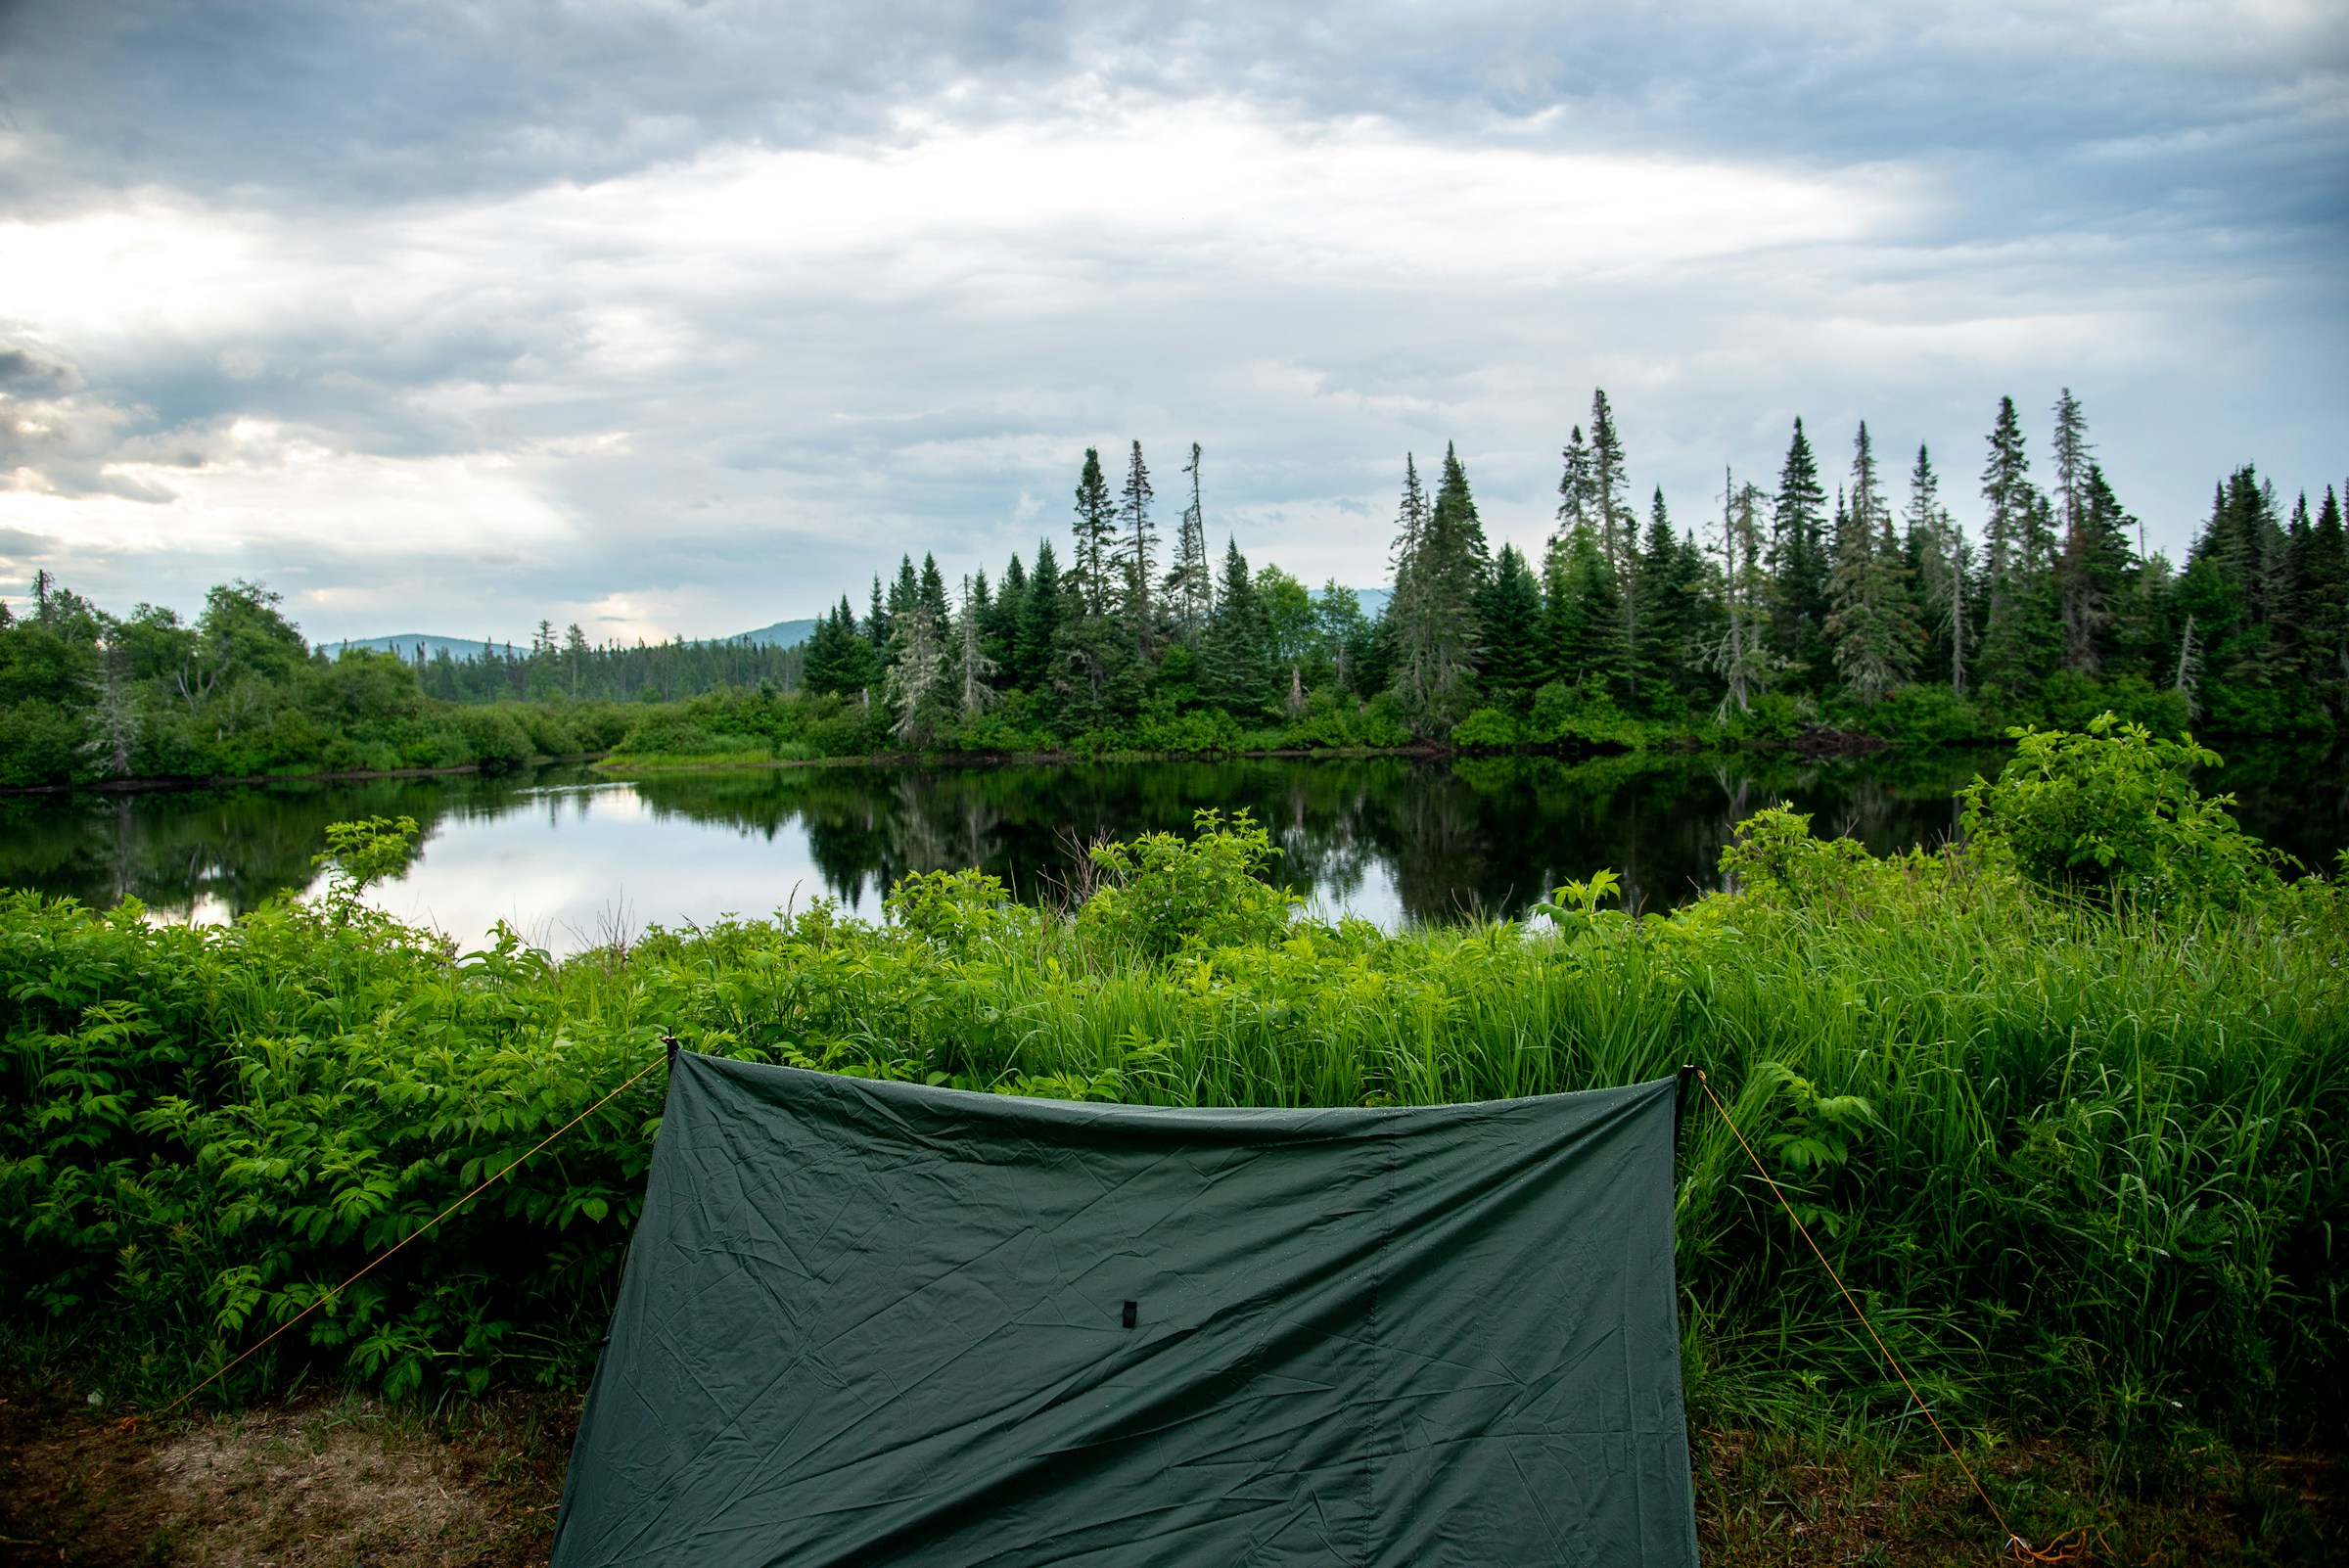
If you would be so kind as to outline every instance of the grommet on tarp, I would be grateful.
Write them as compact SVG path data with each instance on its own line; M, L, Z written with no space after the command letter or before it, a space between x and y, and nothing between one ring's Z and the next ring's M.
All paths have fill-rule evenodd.
M681 1048L681 1042L673 1034L665 1032L662 1038L667 1049L667 1064L670 1072L674 1071L676 1058Z

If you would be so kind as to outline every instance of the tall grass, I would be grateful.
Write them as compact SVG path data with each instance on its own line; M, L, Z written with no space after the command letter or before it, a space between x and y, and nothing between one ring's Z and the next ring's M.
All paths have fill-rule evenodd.
M667 933L558 964L510 938L469 956L361 910L273 905L228 929L189 930L16 895L0 902L0 983L8 1058L0 1085L0 1299L13 1334L106 1348L113 1380L139 1398L172 1395L658 1056L666 1029L697 1050L978 1089L1183 1105L1347 1105L1465 1101L1642 1082L1695 1061L1935 1405L1975 1429L2047 1424L2122 1435L2190 1420L2256 1435L2336 1422L2342 1307L2335 1237L2349 1219L2349 941L2334 890L2304 882L2227 912L2145 913L2047 897L1978 857L1872 861L1841 853L1809 890L1761 880L1665 918L1563 911L1556 927L1376 928L1232 914L1213 943L1156 941L1142 900L1102 899L1076 914L1021 907L977 875L909 879L879 926L814 910ZM348 1369L393 1390L584 1375L638 1200L664 1087L660 1071L223 1384L231 1399L312 1366ZM1692 1399L1721 1416L1899 1428L1907 1407L1729 1131L1702 1100L1688 1112L1681 1166L1679 1254Z

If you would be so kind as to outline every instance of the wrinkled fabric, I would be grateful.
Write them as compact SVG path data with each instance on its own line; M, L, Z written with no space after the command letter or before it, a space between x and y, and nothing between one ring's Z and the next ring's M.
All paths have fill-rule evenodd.
M1672 1564L1697 1562L1676 1327L1673 1242L1674 1083L1461 1106L1332 1110L1200 1110L1059 1103L883 1083L683 1054L675 1061L641 1217L567 1478L552 1565L1146 1564L1210 1565Z

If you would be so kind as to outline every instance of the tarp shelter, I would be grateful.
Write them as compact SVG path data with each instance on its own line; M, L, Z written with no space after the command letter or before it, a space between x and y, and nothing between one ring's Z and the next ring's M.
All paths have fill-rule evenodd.
M553 1565L1189 1564L1194 1565L1696 1564L1692 1497L1681 1393L1673 1260L1674 1083L1454 1107L1200 1111L1028 1100L679 1055L608 1343L583 1412L558 1524Z

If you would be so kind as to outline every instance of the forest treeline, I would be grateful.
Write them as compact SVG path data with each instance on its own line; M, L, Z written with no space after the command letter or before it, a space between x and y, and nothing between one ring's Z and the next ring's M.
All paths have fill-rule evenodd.
M1773 484L1725 474L1718 517L1680 527L1657 489L1637 505L1624 439L1603 391L1564 446L1556 523L1538 558L1487 539L1464 463L1448 447L1429 486L1406 454L1396 517L1391 600L1377 616L1335 581L1314 590L1276 566L1211 549L1198 444L1190 447L1170 530L1138 440L1115 485L1097 448L1084 453L1070 538L949 584L932 555L875 579L862 614L844 596L801 648L737 641L603 647L542 622L527 652L487 645L477 659L314 654L262 585L215 586L193 622L154 605L114 617L42 575L24 617L0 607L0 788L104 780L484 765L607 750L639 761L946 752L1170 752L1632 744L1676 733L1730 740L1789 739L1816 725L1920 743L1993 739L2016 721L2074 726L2108 709L2166 732L2331 732L2349 714L2349 551L2336 490L2288 502L2248 465L2223 479L2182 568L2151 551L2096 458L2083 408L2067 390L2057 400L2043 484L2012 399L1999 403L1979 479L1983 523L1971 532L1955 519L1931 452L1919 446L1899 483L1863 423L1846 463L1824 461L1798 419Z
M1487 539L1464 465L1448 447L1430 489L1406 455L1395 529L1392 602L1375 621L1337 583L1313 592L1274 565L1252 570L1233 542L1211 558L1194 443L1172 540L1162 552L1152 479L1138 440L1114 490L1096 450L1086 451L1066 565L1050 541L951 592L932 558L875 582L863 616L845 598L826 615L807 650L805 689L878 706L900 746L1015 749L1103 731L1153 748L1242 737L1297 744L1393 744L1406 737L1491 746L1605 735L1642 724L1776 736L1821 721L1917 740L1989 738L2016 719L2067 722L2110 707L2164 727L2262 733L2333 727L2349 698L2349 560L2337 493L2284 503L2249 465L2225 479L2183 569L2149 551L2095 456L2082 404L2066 390L2055 404L2049 484L2037 483L2013 399L2000 402L1979 483L1986 522L1970 534L1943 501L1943 480L1925 446L1909 461L1902 500L1865 423L1834 484L1799 419L1773 486L1725 474L1720 515L1701 526L1676 527L1659 488L1638 506L1623 439L1603 390L1564 448L1556 526L1539 559Z
M550 622L541 619L526 648L485 640L480 653L460 660L443 648L428 658L420 647L414 665L421 693L441 702L472 704L514 702L668 702L718 689L789 690L801 684L804 645L781 646L745 637L690 641L680 636L656 644L591 643L576 623L558 633Z

